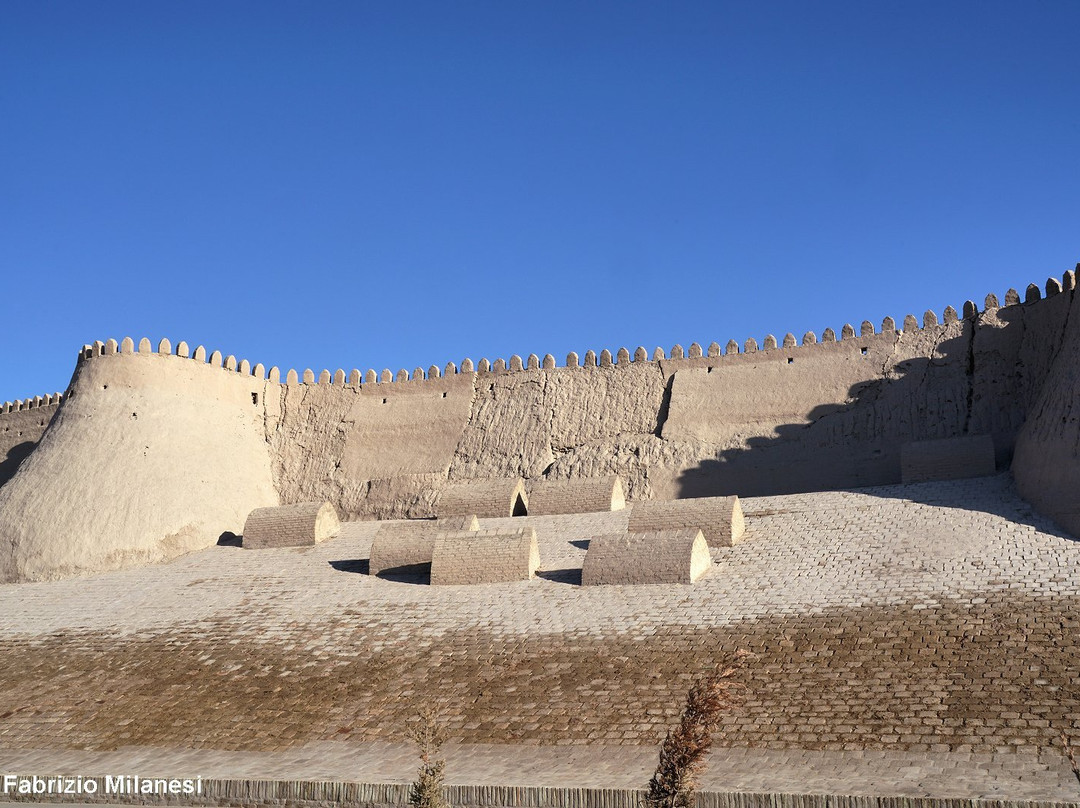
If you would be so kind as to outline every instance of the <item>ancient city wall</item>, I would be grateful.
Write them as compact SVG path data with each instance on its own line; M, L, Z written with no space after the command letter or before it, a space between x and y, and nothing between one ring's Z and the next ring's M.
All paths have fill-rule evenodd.
M264 404L267 382L247 374L226 373L205 363L172 354L164 343L162 353L152 352L146 341L136 353L130 340L91 347L81 356L64 399L35 449L0 491L0 581L52 579L87 572L161 561L215 543L224 532L239 533L251 509L279 502L270 475Z
M1008 468L1021 427L1034 406L1040 417L1026 427L1024 446L1050 445L1061 468L1076 467L1077 445L1060 438L1070 430L1069 397L1046 387L1070 384L1075 346L1058 359L1063 340L1078 342L1073 271L1059 281L1006 294L1003 305L991 294L980 309L973 302L917 317L803 335L700 347L571 354L561 367L551 355L398 371L285 372L180 344L122 341L85 346L66 398L34 451L0 492L0 546L15 547L0 564L3 577L36 577L165 557L206 544L225 531L237 532L251 508L269 504L330 500L345 519L434 517L440 490L450 481L496 478L565 480L620 475L629 500L797 492L900 482L902 447L909 442L971 435L991 435L999 468ZM1018 457L1018 479L1027 491L1045 488L1031 459L1034 449ZM66 535L90 536L86 558L71 550ZM55 512L63 515L48 542L44 526ZM1 427L21 413L0 414Z
M1071 271L1061 281L1027 289L1024 302L1011 289L1002 304L989 294L981 310L972 303L896 323L887 317L879 330L869 322L796 340L793 335L736 345L645 350L573 354L562 367L551 357L461 363L462 369L367 372L363 385L334 384L346 374L323 372L324 385L288 384L283 391L282 419L273 439L275 481L284 501L328 498L351 518L433 516L435 491L442 481L480 478L571 479L619 474L626 482L628 499L772 494L901 482L901 447L912 441L984 434L993 438L999 469L1009 466L1017 433L1051 369L1073 301L1075 280Z
M3 403L0 407L0 486L7 482L14 474L22 461L34 448L53 417L63 396L58 393L45 396L37 396L31 399Z

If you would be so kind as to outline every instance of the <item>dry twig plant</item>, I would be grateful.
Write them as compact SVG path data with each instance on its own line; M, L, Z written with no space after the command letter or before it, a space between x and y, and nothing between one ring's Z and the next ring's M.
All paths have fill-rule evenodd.
M432 706L421 711L418 722L407 730L407 737L418 745L422 763L416 779L412 784L408 803L417 808L450 808L443 796L445 762L439 755L443 744L446 740L446 729L440 725L438 710Z
M700 681L691 688L678 726L669 731L661 747L659 764L650 782L643 803L644 808L693 808L697 778L704 769L706 757L711 747L713 735L720 723L722 712L733 703L733 692L739 685L732 679L750 654L740 649L730 661Z
M1080 784L1080 766L1077 762L1072 744L1063 730L1060 735L1065 755L1069 762L1071 769L1079 784Z

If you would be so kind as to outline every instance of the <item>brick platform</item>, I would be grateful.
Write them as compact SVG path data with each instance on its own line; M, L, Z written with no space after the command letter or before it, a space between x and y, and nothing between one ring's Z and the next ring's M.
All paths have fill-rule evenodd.
M256 553L220 546L156 567L51 583L0 586L0 750L9 769L15 754L186 748L209 754L277 755L320 744L394 744L421 705L439 703L455 744L626 750L616 767L654 748L677 715L690 682L741 646L757 654L743 674L743 701L729 713L722 747L765 755L751 772L767 781L771 763L804 755L911 756L916 773L948 764L951 772L987 760L1061 762L1058 732L1080 733L1080 543L1058 532L1017 499L1007 475L971 480L744 500L747 530L742 543L713 550L713 570L692 587L578 586L589 538L626 530L629 512L481 520L481 529L535 528L543 562L538 580L467 587L432 587L362 575L378 523L345 523L338 537L313 547L269 549Z

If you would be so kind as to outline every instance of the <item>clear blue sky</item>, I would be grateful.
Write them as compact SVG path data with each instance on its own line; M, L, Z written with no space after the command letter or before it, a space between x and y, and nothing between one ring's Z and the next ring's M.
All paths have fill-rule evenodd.
M94 339L165 336L283 368L410 368L473 358L609 349L747 339L918 313L1058 276L1080 261L1080 2L394 2L4 2L0 8L0 402L66 388L79 346Z

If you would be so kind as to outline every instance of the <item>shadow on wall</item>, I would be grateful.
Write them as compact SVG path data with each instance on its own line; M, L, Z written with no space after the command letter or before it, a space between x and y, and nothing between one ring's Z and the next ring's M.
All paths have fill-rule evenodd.
M14 476L23 460L33 451L38 443L31 441L27 441L16 445L9 449L5 459L0 462L0 486L2 486Z
M807 416L809 422L778 425L773 436L747 437L745 445L720 451L717 455L681 472L677 480L678 498L733 495L766 496L895 484L901 482L900 445L910 441L966 435L971 418L974 372L971 359L972 323L967 321L963 335L937 343L934 358L917 357L896 363L891 369L893 376L858 383L848 390L848 403L831 403L814 407Z

